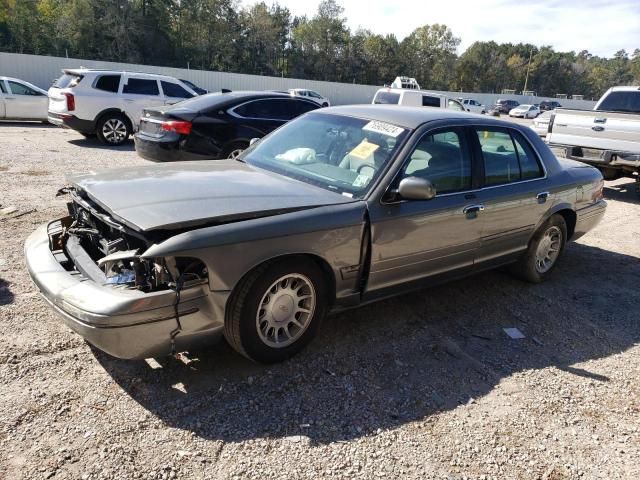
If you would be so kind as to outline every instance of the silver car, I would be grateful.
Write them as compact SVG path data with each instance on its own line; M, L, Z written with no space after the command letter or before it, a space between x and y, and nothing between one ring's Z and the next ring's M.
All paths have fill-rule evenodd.
M551 275L567 242L578 238L596 225L605 212L602 177L596 169L576 162L557 159L531 129L508 122L444 110L372 105L327 108L303 115L254 144L235 160L150 165L76 177L64 191L70 195L69 215L39 227L25 243L26 261L34 283L68 326L97 347L119 358L146 358L209 344L222 333L238 352L259 362L276 362L292 356L313 338L326 314L508 263L516 275L537 283Z

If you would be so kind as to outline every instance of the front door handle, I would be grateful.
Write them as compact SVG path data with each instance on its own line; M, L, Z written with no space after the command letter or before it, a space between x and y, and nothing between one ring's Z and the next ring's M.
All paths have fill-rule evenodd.
M476 213L484 210L484 205L480 204L472 204L472 205L465 206L463 210L463 214Z
M545 192L541 192L536 195L536 199L542 203L546 202L546 201L550 194L550 192L546 191Z

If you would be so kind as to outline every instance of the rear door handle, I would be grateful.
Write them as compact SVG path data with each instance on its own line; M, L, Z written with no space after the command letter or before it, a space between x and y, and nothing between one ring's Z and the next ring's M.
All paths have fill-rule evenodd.
M550 192L546 191L545 192L541 192L536 195L536 199L542 202L542 203L546 202L546 201L550 194Z
M472 205L465 206L463 210L463 214L476 213L484 210L484 205L480 204L472 204Z

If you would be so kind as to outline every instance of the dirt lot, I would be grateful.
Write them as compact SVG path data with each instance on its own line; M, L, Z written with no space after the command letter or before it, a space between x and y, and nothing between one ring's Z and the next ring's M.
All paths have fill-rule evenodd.
M266 367L250 363L223 344L176 358L161 358L148 362L119 361L94 350L64 326L36 292L23 265L23 241L38 225L65 213L65 199L54 197L66 174L143 163L131 146L108 149L73 132L38 125L0 124L0 205L17 207L22 216L0 222L0 479L169 478L275 478L548 479L636 479L640 477L640 208L630 179L608 182L605 195L610 200L606 218L595 231L569 246L553 278L543 285L527 285L502 272L493 272L377 304L327 319L312 346L287 363ZM512 341L502 328L518 327L527 338Z

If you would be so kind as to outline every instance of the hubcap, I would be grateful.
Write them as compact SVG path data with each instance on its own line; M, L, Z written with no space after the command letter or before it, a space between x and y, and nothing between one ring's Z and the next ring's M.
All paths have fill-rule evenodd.
M559 256L562 239L562 231L556 226L551 226L544 234L540 241L536 250L536 270L540 273L545 273L550 270Z
M127 130L126 126L122 120L118 119L108 119L104 124L102 130L103 137L110 143L120 143L126 139L127 134Z
M262 297L256 316L256 326L260 339L268 346L274 348L282 348L291 344L300 338L306 330L313 316L316 304L316 294L312 283L306 276L299 274L288 274L275 281Z

